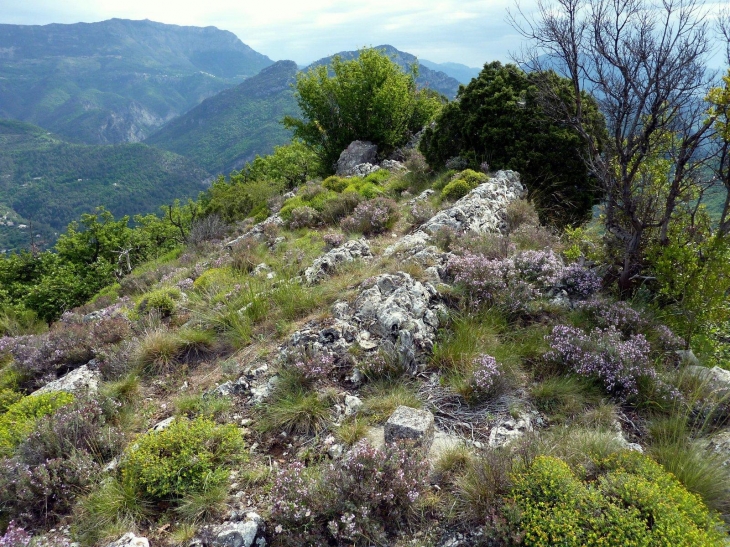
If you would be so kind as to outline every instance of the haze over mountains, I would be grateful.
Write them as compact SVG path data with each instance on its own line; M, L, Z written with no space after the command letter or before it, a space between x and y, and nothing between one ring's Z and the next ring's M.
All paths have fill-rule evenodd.
M97 23L55 24L40 26L0 25L0 119L17 121L0 123L0 250L26 249L33 235L20 232L18 226L31 223L42 241L50 243L68 222L102 204L117 214L147 213L176 198L195 197L213 177L236 170L259 154L263 155L290 141L291 135L279 122L286 115L297 115L298 109L292 90L298 68L294 61L275 61L252 49L230 32L211 27L186 27L153 22L114 19ZM439 65L425 61L419 64L417 83L453 99L471 69L459 64ZM405 69L418 61L415 56L389 46L380 46ZM338 53L347 60L356 57L357 50ZM331 56L313 64L330 63Z

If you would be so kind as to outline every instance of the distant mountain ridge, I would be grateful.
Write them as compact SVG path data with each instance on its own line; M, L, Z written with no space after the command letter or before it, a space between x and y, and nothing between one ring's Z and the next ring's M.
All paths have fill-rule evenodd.
M190 109L204 99L257 73L274 62L241 42L233 33L212 27L184 27L153 22L114 19L97 23L55 24L40 26L0 25L0 117L16 119L39 125L73 141L98 144L140 141L160 126Z
M460 82L456 79L441 71L437 70L433 70L419 61L417 57L409 53L401 51L390 45L381 45L374 48L381 50L403 68L407 69L415 63L418 63L418 71L417 84L422 87L431 89L440 93L451 99L455 98L459 88ZM358 55L358 51L343 51L316 61L309 66L313 67L332 63L332 58L336 55L340 56L343 60L355 59Z
M292 88L298 69L294 61L279 61L233 88L228 89L206 100L182 116L171 121L147 139L145 143L178 153L194 161L212 174L226 174L239 169L258 154L264 155L272 152L274 146L288 143L292 135L280 122L285 115L298 115L299 111Z
M420 58L419 62L430 69L437 71L440 71L454 78L464 85L468 84L472 79L478 76L481 71L481 68L472 67L459 63L451 62L441 63L437 63Z

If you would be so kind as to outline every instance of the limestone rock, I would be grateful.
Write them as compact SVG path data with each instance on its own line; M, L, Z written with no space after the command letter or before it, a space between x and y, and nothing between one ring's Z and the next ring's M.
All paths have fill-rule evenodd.
M206 395L219 396L240 396L248 393L250 389L250 385L245 377L241 377L235 381L228 381L220 385L208 392L206 392Z
M364 177L368 175L381 169L378 165L374 165L370 163L361 163L352 168L349 174L352 176Z
M147 538L138 536L130 532L113 542L108 544L106 547L149 547L149 542Z
M263 240L265 230L270 226L281 227L285 225L284 220L277 214L275 214L255 225L248 231L242 235L226 243L226 248L233 249L236 245L245 240L251 238L259 240Z
M430 283L423 284L404 272L393 274L383 274L370 279L361 286L361 291L355 302L353 319L360 327L390 343L405 368L411 372L417 371L419 354L431 352L439 324L438 313L441 308L438 302L438 293Z
M443 227L459 232L465 232L469 231L477 233L498 232L503 226L502 214L506 205L512 201L520 198L525 192L524 186L520 182L519 174L513 171L498 171L492 179L474 189L449 208L439 212L421 226L421 230L433 234Z
M367 141L353 141L341 154L336 164L336 174L339 176L346 176L351 175L355 167L363 163L375 164L377 156L377 145Z
M730 467L730 431L726 430L718 433L711 437L708 443L708 448L720 455L725 465Z
M422 447L427 451L430 447L434 437L434 417L431 412L424 410L420 410L404 406L399 406L390 417L385 425L384 432L385 443L392 443L401 440L415 441L415 444Z
M333 249L315 260L311 266L305 270L304 277L309 284L314 284L319 282L328 276L344 263L351 262L359 258L371 258L372 254L366 239L350 240L340 246Z
M358 396L346 395L345 398L345 416L351 416L355 414L362 408L363 404L362 400Z
M88 365L84 365L49 383L31 394L36 395L62 391L72 393L80 393L85 392L91 394L96 393L98 389L101 376L100 371L92 370Z
M260 516L255 513L248 513L245 520L236 522L228 522L212 529L212 534L214 538L211 544L215 547L253 547L251 546L261 547L267 544L261 535L263 522Z
M509 418L502 420L495 425L490 432L489 441L489 446L493 448L505 446L511 443L515 440L521 437L526 433L532 430L531 421L529 415L523 414L516 418Z
M445 253L433 244L431 236L422 230L418 230L401 238L395 243L386 248L383 252L384 256L396 256L402 261L413 262L425 267L435 267L437 271L443 269L449 258L449 253Z
M386 169L390 171L399 172L406 171L408 170L405 165L398 161L386 159L386 160L382 161L380 165L381 169Z
M175 417L171 416L155 424L151 429L153 431L160 432L166 429L175 421Z

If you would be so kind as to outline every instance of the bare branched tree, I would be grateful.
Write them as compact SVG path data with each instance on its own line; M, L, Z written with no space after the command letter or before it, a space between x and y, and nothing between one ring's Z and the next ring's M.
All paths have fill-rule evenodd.
M708 159L703 152L713 124L703 103L711 81L704 64L712 48L712 32L701 0L538 0L537 10L530 14L518 7L509 16L513 26L528 40L529 45L515 59L532 70L553 70L572 81L574 92L569 97L550 86L550 78L545 78L541 89L542 99L551 115L575 129L587 143L585 161L605 191L605 222L608 235L619 249L618 284L623 294L629 293L641 273L644 251L650 234L666 243L669 226L678 204L697 188L699 178L696 173ZM584 116L580 91L586 91L596 98L605 117L608 133L607 142L596 142ZM656 184L661 169L662 184Z
M724 185L726 192L725 200L719 224L719 232L725 235L730 234L730 8L726 8L720 12L717 27L718 33L724 41L725 49L725 61L728 68L723 85L712 94L714 114L717 118L716 127L717 131L714 141L716 148L716 159L714 166L716 179Z

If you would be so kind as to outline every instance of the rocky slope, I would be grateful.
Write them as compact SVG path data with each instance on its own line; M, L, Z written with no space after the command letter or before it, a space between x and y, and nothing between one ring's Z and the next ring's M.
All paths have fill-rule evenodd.
M728 538L718 519L699 517L685 530L682 509L699 502L641 453L656 453L657 417L631 397L642 397L671 416L671 401L691 400L696 412L705 412L727 389L727 371L696 367L671 332L648 315L600 293L599 277L585 260L569 261L557 236L538 224L517 173L501 170L454 202L442 199L443 180L428 187L393 161L379 166L388 176L361 179L399 200L395 205L381 195L361 202L350 214L370 217L371 225L356 235L312 219L315 230L296 225L284 208L261 223L238 225L235 237L201 244L138 270L85 308L68 312L48 334L0 339L0 356L27 372L22 385L37 396L67 392L99 402L114 428L103 431L117 441L108 449L100 436L91 480L78 488L78 506L49 497L45 518L34 513L26 497L0 493L1 508L26 507L15 516L48 541L71 539L111 547L170 545L245 547L269 545L372 545L457 547L471 545L513 545L544 524L561 534L562 519L529 504L542 493L565 486L556 497L588 504L587 516L616 512L607 530L591 519L599 533L650 533L652 528L633 509L660 484L662 501L652 514L686 544L720 545ZM0 482L5 469L22 469L63 427L47 417L42 432L17 441L0 435ZM711 428L698 434L702 458L727 457L726 407L719 405ZM327 189L314 180L282 200L321 196ZM616 486L633 484L620 505L612 501ZM580 472L589 478L604 473L584 495ZM649 392L631 392L638 377L654 386ZM74 423L74 411L61 410L62 420ZM387 212L400 220L389 224L378 220ZM612 457L624 465L612 475ZM353 169L371 174L374 165ZM508 520L516 509L524 518Z

